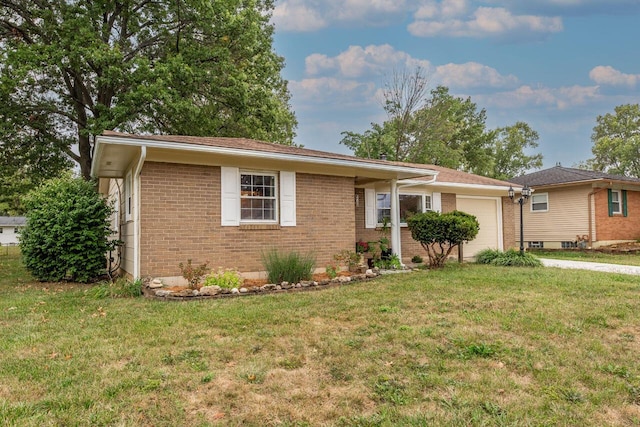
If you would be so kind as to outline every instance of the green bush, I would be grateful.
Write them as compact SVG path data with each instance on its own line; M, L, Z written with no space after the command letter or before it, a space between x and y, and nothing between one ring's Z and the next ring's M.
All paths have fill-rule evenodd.
M302 280L311 280L313 271L316 261L314 255L310 253L306 254L300 254L296 252L290 252L286 254L281 254L275 249L262 253L262 263L266 271L268 276L267 280L271 283L280 283L284 281L291 283L296 283Z
M503 253L499 250L495 249L486 249L477 253L475 257L477 263L482 264L491 264L493 260L500 256Z
M538 267L542 266L542 262L538 258L527 252L521 254L518 250L510 249L505 252L503 252L496 250L487 249L480 252L476 255L476 262L483 264L490 264L498 266L534 267Z
M111 298L127 298L138 297L142 295L142 281L139 279L132 281L125 278L119 278L112 282L103 282L94 286L86 292L88 296L96 299Z
M448 212L443 214L433 211L429 211L422 213L416 214L407 219L407 223L413 239L419 242L427 252L430 267L435 268L442 268L453 249L464 243L474 239L477 235L479 231L479 224L475 216L459 211Z
M374 260L374 266L381 269L390 270L397 270L402 268L401 262L399 258L395 253L386 259L378 259Z
M204 281L203 286L217 286L228 289L239 288L243 286L244 280L238 271L234 269L224 269L220 266L217 271L213 271L206 277Z
M24 263L33 276L42 281L59 281L65 279L81 282L87 282L106 272L106 254L111 246L108 238L111 234L109 227L109 218L113 210L96 190L95 183L67 176L45 182L41 187L30 192L23 200L26 210L27 224L21 231L20 242Z
M419 255L414 255L411 260L413 263L417 263L418 264L423 262L423 258Z

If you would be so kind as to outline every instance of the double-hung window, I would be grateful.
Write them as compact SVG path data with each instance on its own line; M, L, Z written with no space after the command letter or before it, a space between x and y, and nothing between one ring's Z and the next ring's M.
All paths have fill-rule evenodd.
M540 194L533 194L531 197L531 211L536 212L548 212L548 193L542 193Z
M240 177L240 220L243 222L275 222L277 219L277 177L275 173L253 172L246 172L242 171Z
M622 213L621 204L621 200L620 191L616 190L612 190L611 193L611 212L614 214L618 214Z
M399 201L400 221L401 225L406 225L407 219L414 214L423 212L426 210L431 210L431 197L420 194L399 194ZM390 220L391 214L391 200L390 193L376 193L377 224L381 224L386 220Z

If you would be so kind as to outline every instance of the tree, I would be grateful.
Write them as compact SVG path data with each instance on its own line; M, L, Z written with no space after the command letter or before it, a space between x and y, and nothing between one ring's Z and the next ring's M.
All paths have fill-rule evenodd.
M542 154L529 155L525 154L525 149L537 148L538 133L532 129L526 122L518 122L514 125L502 128L496 131L496 137L493 144L493 167L490 176L497 179L507 180L516 176L524 174L529 169L542 167Z
M591 138L594 144L592 150L595 158L587 163L591 165L597 170L619 175L640 177L640 104L627 104L615 107L614 114L609 113L597 117L597 124L594 128Z
M477 235L479 231L479 224L475 216L459 211L454 211L442 214L434 211L429 211L411 216L407 221L413 239L419 242L423 248L427 251L430 267L437 268L443 267L446 260L454 248L458 247L463 243L474 239Z
M67 176L48 181L25 197L25 205L27 209L27 223L20 233L20 245L25 265L36 278L43 281L59 281L65 279L82 282L86 282L106 272L106 253L111 246L107 238L111 235L109 219L112 210L103 197L95 191L95 183Z
M78 163L83 177L89 178L92 155L92 136L108 129L137 132L250 137L292 145L296 120L290 109L287 83L280 76L284 61L272 49L273 28L269 21L273 2L269 0L237 0L215 1L189 0L60 0L55 2L42 0L0 0L0 121L6 124L0 130L0 139L5 146L36 147L64 153ZM15 129L26 130L17 135Z

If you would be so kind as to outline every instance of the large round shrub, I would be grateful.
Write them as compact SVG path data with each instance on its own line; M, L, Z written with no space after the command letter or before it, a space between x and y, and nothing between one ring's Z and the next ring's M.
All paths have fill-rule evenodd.
M36 278L42 281L57 281L65 279L81 282L86 282L105 272L106 266L106 253L109 247L108 239L110 232L108 219L112 210L103 197L96 191L95 184L79 178L64 177L51 180L29 193L24 200L27 222L20 235L20 243L25 265Z

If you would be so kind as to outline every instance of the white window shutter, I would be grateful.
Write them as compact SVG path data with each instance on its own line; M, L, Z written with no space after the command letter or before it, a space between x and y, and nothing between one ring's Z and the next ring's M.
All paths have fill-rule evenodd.
M377 224L376 205L376 196L375 189L365 189L365 228L371 229L372 228L376 228Z
M280 226L296 226L296 176L295 172L280 171Z
M432 210L438 212L442 212L442 208L441 193L439 192L434 192L432 195Z
M221 226L239 226L240 222L240 184L239 169L234 167L221 167Z

